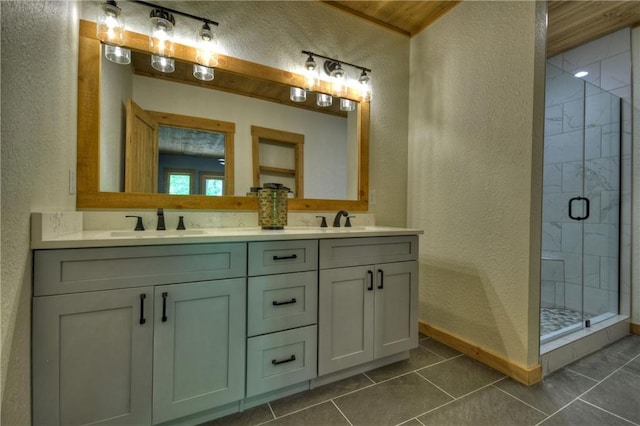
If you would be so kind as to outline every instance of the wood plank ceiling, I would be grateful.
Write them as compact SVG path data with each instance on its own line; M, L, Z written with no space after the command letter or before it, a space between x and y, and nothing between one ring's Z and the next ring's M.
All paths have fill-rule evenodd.
M550 0L548 4L549 27L547 37L547 57L553 56L628 26L634 27L640 25L640 0L618 1L564 1ZM416 1L390 0L373 1L341 0L320 0L343 11L367 20L409 37L416 35L460 3L461 0L442 1L438 0Z

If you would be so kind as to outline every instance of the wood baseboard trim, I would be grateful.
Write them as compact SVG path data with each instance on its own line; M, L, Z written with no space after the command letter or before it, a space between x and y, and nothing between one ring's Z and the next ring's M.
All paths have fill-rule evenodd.
M517 381L526 385L532 385L542 380L542 367L540 364L530 367L524 367L514 363L502 357L464 340L447 332L419 321L419 332L457 350L472 358L501 372Z
M640 335L640 324L631 322L630 325L630 331L631 333L636 335Z

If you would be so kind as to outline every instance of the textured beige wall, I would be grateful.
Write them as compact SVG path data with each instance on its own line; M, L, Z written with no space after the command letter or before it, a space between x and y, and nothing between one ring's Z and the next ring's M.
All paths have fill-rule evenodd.
M631 321L636 324L640 324L640 209L640 27L636 27L632 32L632 67L633 105L633 151L632 155L633 167L632 177L633 181L632 186L632 253L631 257L632 261L631 304Z
M44 209L67 210L75 208L75 198L68 192L69 170L75 168L76 102L77 32L69 18L75 15L73 3L52 1L4 2L0 3L2 24L2 42L1 156L2 160L1 217L1 260L2 290L1 297L2 341L1 371L2 381L2 410L0 422L7 425L30 425L30 325L31 261L29 249L29 215L31 211Z
M408 225L426 231L420 242L420 319L523 366L536 365L538 356L540 224L541 214L540 203L544 76L544 6L533 2L463 2L411 41L411 63L409 141Z
M0 1L2 25L2 186L1 241L2 259L1 329L2 425L25 425L30 423L30 325L31 265L29 247L29 212L34 211L74 210L76 198L68 194L68 171L75 167L76 127L77 17L85 12L75 10L75 1ZM180 9L208 16L220 22L220 42L229 55L285 69L301 65L305 58L299 51L306 49L372 68L374 85L371 128L371 186L376 192L377 204L373 207L379 224L402 226L406 225L406 181L408 117L409 39L349 16L319 2L181 2ZM118 2L122 9L141 6L126 2ZM147 31L146 17L139 20L143 31ZM137 18L132 15L126 20L135 26ZM82 10L92 6L82 1ZM143 8L142 16L148 16L148 9ZM96 13L89 11L92 19Z

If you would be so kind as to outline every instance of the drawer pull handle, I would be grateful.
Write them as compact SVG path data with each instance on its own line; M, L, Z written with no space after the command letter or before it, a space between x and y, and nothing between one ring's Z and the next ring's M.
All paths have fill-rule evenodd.
M272 362L273 365L278 365L291 362L296 360L296 358L295 354L293 355L291 355L291 357L287 359L278 361L278 360L273 359Z
M166 309L166 305L168 293L167 292L163 292L162 295L162 319L161 317L162 322L166 322L167 320Z
M379 289L383 289L384 285L384 271L380 269L378 269L378 271L380 278L379 284L377 288Z
M272 303L273 306L278 306L290 304L293 304L297 302L296 298L292 298L291 300L282 302L274 301Z
M144 301L146 297L146 293L145 295L144 293L139 295L140 299L140 315L139 324L141 324L141 325L146 323L146 320L144 314Z
M295 254L287 256L280 256L274 255L273 258L274 261L283 260L293 259L297 259L297 255Z
M369 283L367 287L368 292L373 290L373 271L369 270L367 271L369 278Z

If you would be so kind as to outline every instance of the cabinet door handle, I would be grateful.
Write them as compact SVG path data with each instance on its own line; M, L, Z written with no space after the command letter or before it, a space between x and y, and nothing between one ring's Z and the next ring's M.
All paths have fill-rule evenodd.
M368 292L373 290L373 271L369 270L367 271L368 275L369 283L367 287Z
M139 324L141 324L141 325L146 323L146 320L144 314L144 301L146 297L146 294L143 293L139 295L140 299L140 315Z
M297 302L296 298L292 298L291 300L282 302L274 301L272 303L273 306L278 306L290 304L293 304Z
M383 270L379 269L378 268L378 273L380 278L378 287L377 288L379 289L383 289L384 285L384 274Z
M167 320L166 309L166 305L168 294L167 292L163 292L162 295L162 319L161 317L162 322L166 322Z
M273 359L272 362L273 365L278 365L291 362L296 360L296 357L294 353L290 358L283 360L277 360Z
M297 259L297 255L295 254L287 256L280 256L274 255L273 258L274 261L283 260L293 259Z

